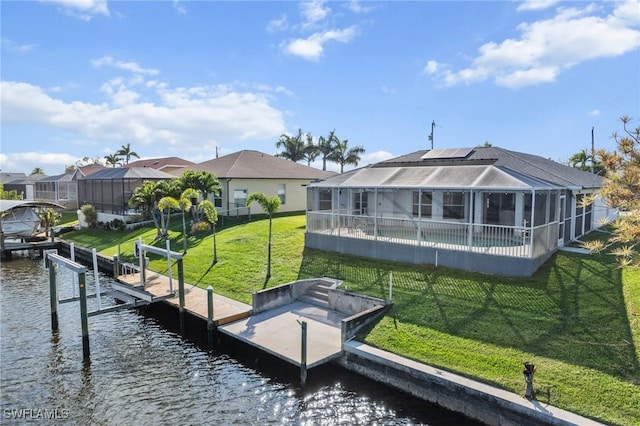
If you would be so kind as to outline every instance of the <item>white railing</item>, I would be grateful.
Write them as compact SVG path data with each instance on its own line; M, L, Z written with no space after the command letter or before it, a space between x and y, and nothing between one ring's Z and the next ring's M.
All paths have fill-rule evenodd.
M307 233L320 233L353 238L358 238L402 244L456 250L472 251L504 256L535 258L548 252L556 246L558 238L558 222L533 228L470 223L454 221L442 221L418 219L379 217L345 214L334 214L330 212L307 212Z

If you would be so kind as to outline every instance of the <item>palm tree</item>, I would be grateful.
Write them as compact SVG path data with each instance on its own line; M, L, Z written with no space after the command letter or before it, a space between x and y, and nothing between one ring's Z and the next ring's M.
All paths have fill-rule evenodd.
M277 212L280 206L280 200L278 196L276 196L269 198L263 193L250 193L246 201L246 206L249 207L254 200L260 205L264 212L268 214L269 218L268 247L267 272L265 283L271 278L271 250L272 228L272 215Z
M285 150L275 155L295 162L302 161L305 157L305 144L303 140L303 134L301 129L299 129L298 135L294 137L284 134L282 134L276 144L276 148L282 148Z
M197 191L192 188L188 188L183 191L179 200L178 201L179 207L182 213L183 235L183 251L185 255L187 253L188 245L186 229L186 224L185 213L190 210L192 206L191 199L193 198L197 198L198 194Z
M40 167L36 167L31 171L30 175L43 174L45 174L44 170Z
M152 181L144 181L142 185L138 187L134 190L131 198L128 203L131 208L141 208L145 216L152 218L157 231L157 235L160 236L160 226L155 212L157 208L157 201L159 194L157 183Z
M352 148L348 148L348 140L340 141L336 136L335 140L336 142L332 152L328 157L329 160L340 164L340 173L343 173L344 165L352 165L357 166L361 159L360 155L366 151L363 147L357 146Z
M314 144L313 137L310 133L306 133L306 140L307 138L306 144L304 148L304 157L307 161L307 165L310 166L313 161L320 155L320 151L318 145Z
M106 165L110 165L115 168L116 167L121 164L122 159L116 154L111 154L104 156L105 162Z
M329 158L334 148L337 137L335 135L335 130L332 130L326 139L322 135L318 140L318 150L322 156L323 166L322 170L326 172L326 162Z
M217 211L214 205L210 201L205 199L199 203L198 208L203 211L206 219L212 226L213 240L213 258L212 265L214 265L218 262L217 256L216 233L216 224L218 220L218 216Z
M590 170L590 163L592 156L584 148L582 150L572 155L569 159L569 164L571 167L586 171Z
M188 170L179 178L183 189L191 188L193 189L202 195L203 200L208 199L209 194L214 194L219 195L222 189L222 186L217 178L214 177L210 172L204 171L198 171ZM199 215L195 218L198 220L200 219Z
M161 213L161 219L162 231L161 236L166 237L168 236L168 231L171 213L172 210L176 209L180 209L180 205L178 201L173 197L169 196L163 196L158 203L158 208Z
M42 224L45 228L45 237L49 238L49 230L59 222L62 216L60 212L57 211L52 208L39 208L36 213L41 220ZM53 229L52 231L51 231L53 236Z
M124 157L125 164L129 164L129 161L131 157L133 157L140 158L138 154L136 152L132 151L131 150L130 143L127 143L127 145L122 145L121 149L119 149L116 153L117 157L118 156Z

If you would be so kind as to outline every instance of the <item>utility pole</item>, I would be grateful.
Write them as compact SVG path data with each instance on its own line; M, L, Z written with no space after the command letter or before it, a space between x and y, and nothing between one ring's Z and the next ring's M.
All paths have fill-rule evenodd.
M595 157L594 140L594 127L592 127L591 134L591 172L593 175L595 171L594 168Z
M432 121L431 128L431 132L428 138L430 140L431 144L431 150L433 150L434 144L434 133L435 121Z

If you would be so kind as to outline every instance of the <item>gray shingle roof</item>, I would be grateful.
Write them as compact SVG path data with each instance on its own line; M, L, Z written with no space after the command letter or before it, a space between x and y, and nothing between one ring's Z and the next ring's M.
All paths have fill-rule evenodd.
M218 178L244 178L267 179L323 179L335 175L334 172L323 171L297 163L257 151L251 150L245 150L210 160L183 169L188 170L208 171Z
M603 178L536 155L512 151L496 147L476 147L465 159L445 159L425 160L421 158L429 150L421 150L378 163L373 167L404 166L422 166L480 164L491 164L502 169L547 182L557 186L573 188L600 188L603 184Z
M145 168L131 167L127 168L123 167L118 167L116 168L107 168L96 172L82 178L84 180L99 180L122 179L170 179L176 177L167 173L150 168Z

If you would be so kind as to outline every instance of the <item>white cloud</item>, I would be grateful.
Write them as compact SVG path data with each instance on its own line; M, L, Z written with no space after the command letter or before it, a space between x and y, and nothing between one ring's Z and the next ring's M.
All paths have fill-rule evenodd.
M304 1L299 3L301 14L304 20L302 24L303 27L311 27L323 20L331 13L331 9L323 4L326 2L323 0L314 0L310 1Z
M107 97L107 102L95 103L76 101L64 101L46 93L44 89L27 83L8 81L0 82L1 97L0 101L2 126L25 124L43 126L51 129L68 132L74 137L96 142L102 145L128 143L135 145L145 145L151 150L163 150L172 147L178 150L201 149L205 141L216 143L224 142L230 144L257 140L276 139L285 129L283 113L269 104L275 90L267 94L257 91L238 91L229 85L170 88L166 83L158 82L149 86L141 85L136 87L145 93L134 90L123 78L116 78L104 84L101 89Z
M346 6L350 11L357 14L366 13L367 13L373 10L375 8L368 6L363 6L361 2L357 0L351 0Z
M173 6L176 11L181 15L185 15L187 12L186 8L181 0L173 0Z
M436 73L439 69L439 65L437 61L429 60L423 70L424 73L428 74L432 74Z
M0 170L7 172L22 172L28 174L36 167L40 167L44 170L45 174L52 175L62 174L66 166L74 164L81 158L67 153L35 152L25 152L23 153L0 153Z
M279 19L274 19L270 21L267 25L267 28L266 28L268 32L273 33L278 31L282 31L287 29L289 24L288 23L288 19L286 15L282 15Z
M587 114L592 117L598 116L600 115L600 111L597 109L595 109L591 111Z
M156 75L160 72L156 69L151 69L144 68L135 62L127 62L115 59L109 56L105 56L90 62L96 67L109 66L134 73L135 74L152 75Z
M387 86L382 86L381 89L382 92L387 95L394 95L396 94L396 90Z
M332 41L346 43L352 40L357 34L358 30L356 26L352 26L347 28L339 30L330 30L315 33L305 39L296 39L283 43L283 50L287 53L310 60L317 61L323 53L325 43Z
M589 60L617 56L636 50L640 47L640 31L636 28L640 23L640 17L637 12L639 5L637 1L629 1L625 3L615 3L615 8L608 16L596 16L597 7L589 5L582 9L572 8L561 8L553 18L530 23L522 23L517 28L521 34L520 38L507 39L501 42L490 42L483 45L478 49L478 55L469 67L457 71L453 71L444 66L436 67L436 61L429 61L424 71L435 73L447 87L459 84L468 84L493 79L496 84L512 88L517 88L556 81L558 75L576 65Z
M39 46L36 44L19 44L8 39L3 38L1 41L3 48L11 52L22 53L26 53L34 50Z
M57 4L62 10L65 13L76 18L87 21L92 19L95 15L101 15L110 16L106 0L43 0L46 2Z
M536 10L540 10L547 9L559 2L559 0L526 0L520 4L517 9L519 11Z

